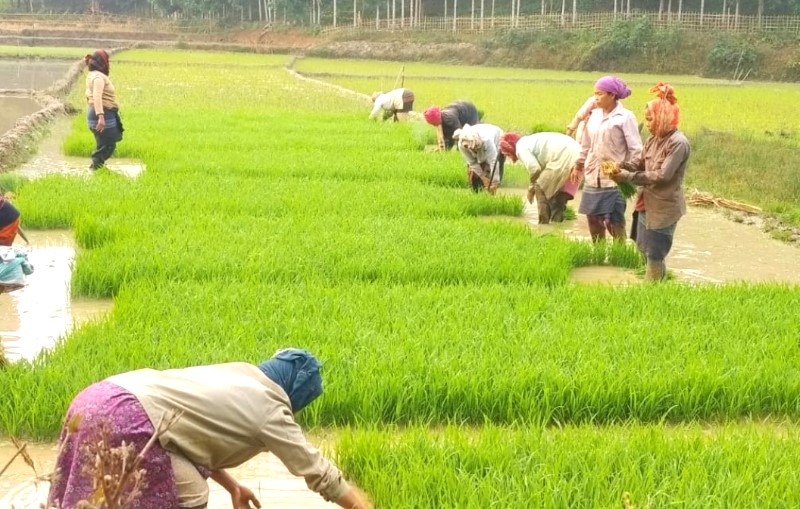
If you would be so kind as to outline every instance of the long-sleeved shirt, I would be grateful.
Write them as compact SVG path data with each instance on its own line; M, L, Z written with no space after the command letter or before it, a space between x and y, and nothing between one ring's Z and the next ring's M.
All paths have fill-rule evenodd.
M500 180L500 174L499 170L495 168L499 154L499 141L503 133L502 129L497 126L490 124L479 124L466 128L480 138L480 146L475 150L468 149L463 142L459 142L459 149L468 165L470 170L482 177L490 178L493 184L499 184Z
M455 142L453 138L453 134L456 130L461 128L466 124L475 125L479 122L479 118L477 109L471 102L465 101L457 101L441 109L441 125L445 149L449 150L454 146Z
M517 142L516 149L517 158L526 168L530 177L530 186L538 185L542 190L547 198L551 199L566 183L572 167L580 155L581 145L571 137L560 133L554 133L542 132L520 138Z
M676 129L664 137L651 136L646 142L643 153L643 159L636 165L632 166L631 182L641 186L644 200L646 225L648 229L659 229L673 225L687 212L682 185L690 152L690 145L684 134Z
M166 449L183 455L195 464L215 469L235 467L262 452L271 452L281 460L292 474L304 477L310 489L321 494L326 500L336 501L350 489L340 471L306 440L300 427L294 420L289 398L283 389L263 374L259 368L247 363L228 363L161 371L150 369L144 369L113 376L107 379L132 393L139 401L156 428L162 416L173 409L183 410L183 416L160 439L160 444Z
M582 149L581 154L577 162L584 164L585 174L585 185L592 187L616 187L616 183L601 172L601 163L608 160L631 165L637 165L641 159L642 143L635 115L618 103L616 107L607 116L601 108L593 110L588 120L585 133L582 140Z
M106 109L117 109L119 108L114 87L108 76L97 70L88 72L86 80L86 90L85 92L88 104L92 107L97 114L104 113Z
M371 119L375 119L380 111L382 109L388 112L392 112L403 109L403 96L406 89L402 88L398 88L389 92L381 94L375 99L373 107L369 117Z

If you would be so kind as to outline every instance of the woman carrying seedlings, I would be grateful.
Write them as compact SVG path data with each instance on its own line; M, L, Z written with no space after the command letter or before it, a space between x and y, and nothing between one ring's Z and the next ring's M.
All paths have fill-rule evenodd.
M304 477L309 487L326 499L346 508L370 508L370 504L359 491L348 485L340 471L306 440L294 416L322 393L321 364L311 353L298 349L283 349L258 366L241 362L165 370L142 369L113 376L89 386L76 396L69 407L61 435L56 474L50 490L50 499L64 509L73 509L94 493L93 479L84 472L87 465L84 447L97 442L99 428L104 425L110 447L117 447L124 441L135 446L138 454L156 432L162 419L179 408L183 413L166 431L162 431L138 468L147 470L134 507L145 509L203 508L207 506L209 489L206 480L209 476L229 492L234 509L261 507L253 492L236 481L225 469L238 466L261 452L271 452L280 459L293 474Z
M95 138L96 147L91 155L92 161L90 169L94 171L104 166L106 161L113 155L117 142L122 139L123 126L119 116L119 109L114 86L109 78L110 65L108 54L103 49L99 49L92 54L84 56L84 60L89 70L86 80L85 94L88 102L87 117L87 123Z
M513 132L507 132L501 136L499 147L501 152L513 162L519 160L529 173L530 178L527 196L528 202L532 204L535 196L537 203L539 224L563 221L567 202L573 199L579 184L569 181L570 171L580 155L581 145L571 137L564 134L543 132L523 137Z
M376 119L381 110L383 110L383 121L392 116L394 122L407 119L407 115L413 108L413 103L415 98L414 94L411 90L404 88L399 88L386 93L380 92L373 93L372 98L374 105L369 117L371 119Z
M502 129L492 124L482 124L472 125L466 124L461 129L457 129L454 133L454 139L458 139L458 147L467 164L467 173L468 181L475 193L484 188L491 194L495 193L502 179L505 157L499 150L500 137L503 133Z
M686 212L686 207L682 185L690 152L690 145L684 134L678 130L680 111L674 91L670 85L660 82L649 90L657 97L646 104L645 122L651 134L644 146L642 161L620 164L621 170L612 173L611 178L618 182L628 182L641 186L635 205L638 217L633 236L639 249L647 258L646 279L650 281L660 281L666 277L665 259L671 248L677 223Z
M437 140L439 150L449 150L456 144L452 134L458 129L462 128L466 124L474 125L479 123L479 114L477 109L473 103L461 100L450 104L441 109L437 106L431 106L425 111L423 115L426 121L437 128Z
M581 178L585 179L579 212L586 215L591 236L594 242L603 241L607 230L617 242L625 242L625 219L626 201L614 181L602 171L602 164L610 161L617 163L639 164L642 148L642 144L636 119L632 112L623 107L618 101L631 95L631 91L622 79L611 76L606 76L596 81L594 95L597 106L590 114L582 141L582 151L570 174L571 181L577 184Z

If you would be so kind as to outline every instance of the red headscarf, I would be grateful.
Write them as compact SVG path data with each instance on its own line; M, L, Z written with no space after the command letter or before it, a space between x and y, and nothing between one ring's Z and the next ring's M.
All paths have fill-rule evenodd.
M442 120L441 117L441 109L437 106L432 106L424 111L423 115L427 123L436 126L440 125Z
M646 111L650 113L654 119L654 125L655 131L652 133L657 136L662 136L677 128L680 118L680 112L673 86L660 82L650 89L650 92L655 94L657 98L648 102L646 106Z
M500 136L499 148L502 154L510 158L512 162L517 162L516 147L517 143L520 138L519 134L512 132L507 132Z
M96 70L106 75L108 75L110 71L109 57L106 51L102 49L99 49L92 54L88 54L83 58L90 70Z

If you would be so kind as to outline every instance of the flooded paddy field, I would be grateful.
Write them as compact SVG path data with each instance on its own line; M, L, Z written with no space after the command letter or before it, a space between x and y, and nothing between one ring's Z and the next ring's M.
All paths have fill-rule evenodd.
M68 61L47 61L23 59L14 60L6 59L0 59L0 89L19 89L40 90L45 89L64 76L72 63ZM76 54L76 59L81 57L78 50Z
M0 94L0 137L4 133L13 128L19 118L32 114L40 109L40 105L33 99L25 97L4 96Z

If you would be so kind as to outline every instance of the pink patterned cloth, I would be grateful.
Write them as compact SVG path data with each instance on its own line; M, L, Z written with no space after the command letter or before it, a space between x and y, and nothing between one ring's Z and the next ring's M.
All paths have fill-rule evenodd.
M155 432L154 426L135 396L111 382L101 381L86 388L74 398L68 410L65 423L78 413L82 419L77 431L69 435L61 453L56 461L57 477L51 488L51 500L60 501L61 509L74 509L79 501L89 498L93 492L92 479L82 471L87 460L81 450L84 441L90 438L95 427L105 419L110 428L112 447L118 446L123 440L128 444L133 443L137 451L142 449ZM178 509L178 497L176 483L169 455L157 442L150 450L141 465L146 471L142 493L136 506L140 509ZM60 443L67 435L66 426L62 429Z

